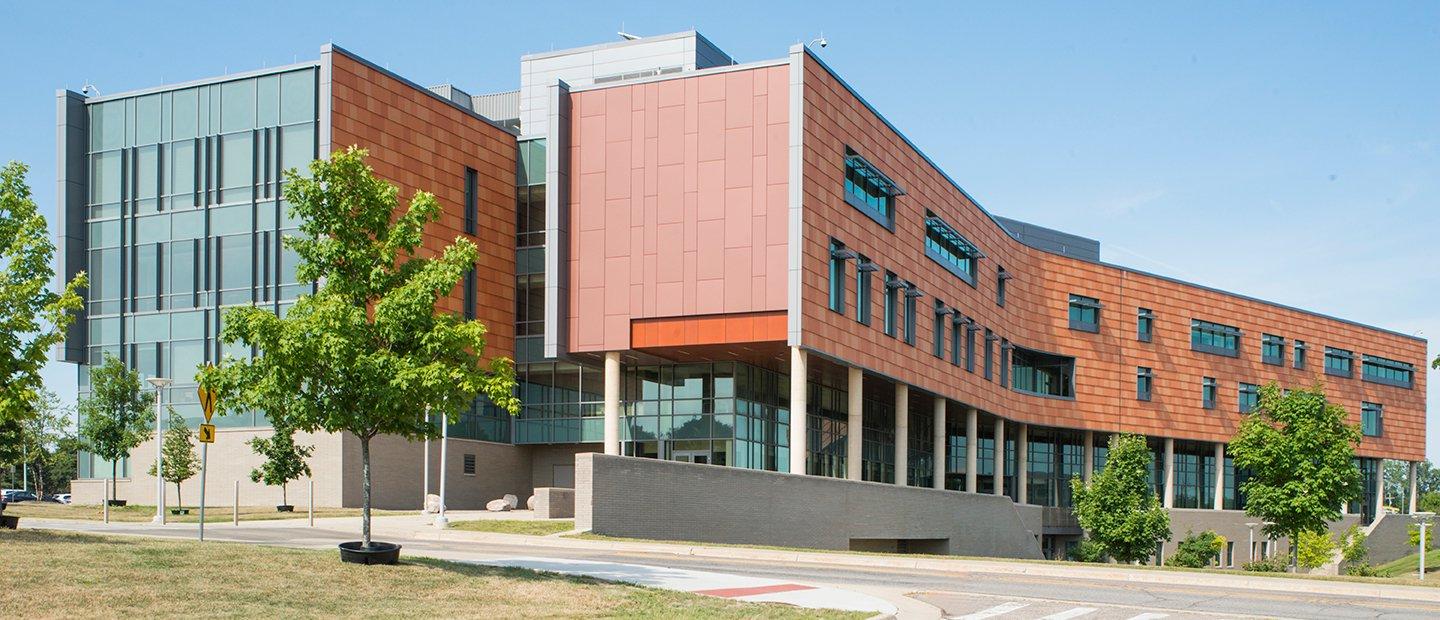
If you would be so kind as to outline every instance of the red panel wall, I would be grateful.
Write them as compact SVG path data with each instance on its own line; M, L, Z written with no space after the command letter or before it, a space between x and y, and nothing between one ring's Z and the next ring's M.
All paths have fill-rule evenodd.
M1274 379L1289 387L1323 381L1331 397L1358 419L1361 400L1385 405L1384 436L1363 440L1361 454L1416 461L1424 456L1425 354L1424 341L1119 269L1041 252L1012 239L811 56L804 60L804 173L803 344L809 348L1013 420L1051 426L1109 431L1121 430L1186 439L1227 441L1239 423L1237 388L1241 382L1261 384ZM1018 345L1077 357L1074 401L1036 397L1001 388L996 379L982 379L983 330L977 336L976 373L932 356L932 304L937 297ZM848 310L843 316L827 309L828 241L832 236L917 285L927 295L918 300L916 346L885 336L881 329L882 286L875 284L872 327L855 322L853 283L848 285ZM893 234L847 204L843 197L843 153L849 144L909 192L896 200L896 226ZM988 255L977 266L977 286L970 287L923 254L924 216L926 208L940 215ZM1191 317L1236 326L1244 331L1239 359L1190 351ZM1375 354L1417 365L1413 390L1361 381L1360 354ZM1306 371L1261 364L1259 350L1263 332L1305 341L1309 348ZM1099 335L1068 329L1067 311L1070 292L1097 298L1104 304ZM1323 348L1327 345L1352 350L1356 355L1354 379L1323 376ZM1156 314L1154 342L1142 344L1136 337L1137 307L1151 308ZM1136 366L1152 367L1155 374L1153 399L1146 403L1135 399ZM1202 376L1219 379L1219 404L1213 411L1201 408ZM997 264L1013 274L1004 308L995 303ZM1315 256L1317 270L1325 257Z
M570 351L583 352L630 349L631 319L785 310L787 303L786 276L788 141L788 66L777 66L716 72L703 75L571 93L571 259Z
M443 207L440 219L426 228L423 251L436 254L459 237L467 237L479 247L477 316L489 329L487 356L514 356L516 194L516 146L514 136L382 71L373 68L338 49L333 53L331 115L333 148L337 150L356 145L369 149L368 164L382 177L399 186L402 208L419 189L433 193ZM465 167L476 169L478 178L477 235L464 234ZM438 305L441 310L458 313L462 310L463 286L459 286Z

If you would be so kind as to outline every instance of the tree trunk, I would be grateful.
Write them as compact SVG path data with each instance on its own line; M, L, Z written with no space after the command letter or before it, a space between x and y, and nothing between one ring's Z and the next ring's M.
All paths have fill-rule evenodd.
M282 481L282 505L288 505L287 484Z
M183 508L183 501L181 493L181 486L180 482L176 482L177 494L177 504L176 508L179 509Z
M371 542L371 470L369 436L360 437L362 460L363 484L362 523L362 538L364 547L369 549Z
M112 460L111 492L110 499L118 499L116 495L116 483L118 463L118 459Z

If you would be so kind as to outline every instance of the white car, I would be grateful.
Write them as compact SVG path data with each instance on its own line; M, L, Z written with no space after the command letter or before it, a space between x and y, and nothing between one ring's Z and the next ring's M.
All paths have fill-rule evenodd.
M72 495L69 493L64 493L62 494L58 494L54 496L55 501L62 504L72 504Z

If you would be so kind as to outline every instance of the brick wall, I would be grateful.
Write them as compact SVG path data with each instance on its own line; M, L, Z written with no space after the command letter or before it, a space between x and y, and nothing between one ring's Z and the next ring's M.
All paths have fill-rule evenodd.
M1385 436L1365 439L1359 450L1364 455L1417 461L1424 456L1425 341L1113 267L1041 252L1014 240L812 56L804 55L803 185L805 192L802 304L804 345L821 353L1017 421L1050 426L1108 431L1122 430L1183 439L1224 441L1232 437L1239 421L1237 394L1240 382L1262 384L1273 379L1293 388L1322 380L1330 396L1358 420L1361 400L1385 404ZM1062 400L1026 395L1003 388L996 379L983 380L983 330L977 334L976 373L932 356L932 304L937 298L1019 346L1076 357L1075 400ZM876 274L871 327L855 322L853 282L847 285L847 313L842 316L827 309L829 239L833 237L915 284L927 295L918 299L916 346L882 334L883 272ZM893 234L844 201L843 158L846 146L854 148L908 192L895 201L895 229ZM971 287L924 254L924 210L934 211L987 255L977 265L977 284ZM1241 356L1232 358L1190 351L1190 320L1194 317L1243 329ZM1418 366L1413 390L1363 382L1359 377L1362 352L1402 360ZM1069 293L1097 298L1104 304L1099 334L1069 330L1067 315ZM1323 349L1327 345L1355 351L1355 379L1323 376ZM1287 338L1286 366L1261 364L1260 342L1263 332ZM1136 340L1136 308L1150 308L1156 314L1153 343ZM1136 366L1152 367L1155 375L1152 401L1135 400ZM1201 409L1202 376L1219 379L1219 402L1215 410ZM1293 370L1288 358L1296 338L1309 346L1306 370ZM1005 307L995 304L997 265L1011 273ZM1316 270L1329 256L1316 254ZM1190 234L1185 229L1156 234Z
M577 529L613 536L735 544L754 544L826 549L843 549L892 540L940 541L944 553L991 557L1041 558L1041 552L1033 531L1039 532L1039 510L1024 520L1009 498L727 467L588 453L577 456L575 511Z

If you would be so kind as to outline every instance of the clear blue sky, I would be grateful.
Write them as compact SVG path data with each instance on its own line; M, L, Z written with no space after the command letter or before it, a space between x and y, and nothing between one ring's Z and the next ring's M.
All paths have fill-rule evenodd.
M1108 261L1440 340L1440 80L1440 3L1198 3L1188 6L1104 3L1000 5L824 2L819 4L729 1L686 6L680 2L638 3L490 4L415 2L398 9L375 3L47 3L6 5L0 76L0 159L26 160L43 209L53 210L55 90L93 83L105 94L315 58L322 43L334 41L421 84L453 83L474 93L517 88L520 54L613 40L621 27L640 36L696 28L740 61L780 57L790 44L824 34L831 44L819 53L992 212L1098 238ZM52 389L73 399L74 368L60 365L47 374ZM1430 417L1429 454L1440 455L1440 419ZM1440 398L1440 387L1430 381L1430 401Z

